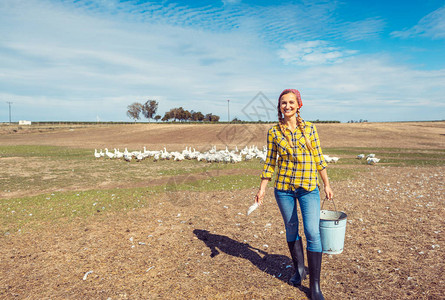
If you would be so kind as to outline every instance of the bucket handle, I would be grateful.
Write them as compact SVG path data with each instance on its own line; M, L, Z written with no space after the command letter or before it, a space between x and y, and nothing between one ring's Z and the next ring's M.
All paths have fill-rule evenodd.
M329 200L327 196L323 201L322 204L321 209L323 209L324 204L326 200ZM337 211L335 203L333 198L331 199L333 204L334 204L334 208L336 212Z
M323 209L324 203L326 200L329 200L327 196L323 201L321 208L322 209ZM337 213L337 211L336 206L333 198L331 199L333 204L334 204L334 208ZM338 225L339 223L339 221L337 220L334 221L335 225Z

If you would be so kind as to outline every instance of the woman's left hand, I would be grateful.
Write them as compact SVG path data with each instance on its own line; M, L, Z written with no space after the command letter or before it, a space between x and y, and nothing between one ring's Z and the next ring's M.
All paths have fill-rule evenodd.
M334 195L333 191L330 186L326 186L325 185L324 190L326 197L327 198L330 200L332 200L332 199Z
M334 194L332 189L331 189L328 177L326 168L325 168L321 170L320 169L319 173L322 179L324 185L324 189L326 197L327 198L330 200L333 198Z

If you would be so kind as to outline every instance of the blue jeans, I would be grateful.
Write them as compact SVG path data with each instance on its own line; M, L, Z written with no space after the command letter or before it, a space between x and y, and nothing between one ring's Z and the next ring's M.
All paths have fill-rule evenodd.
M275 197L283 218L286 231L286 238L288 242L293 242L299 238L299 225L296 201L298 200L300 207L303 220L304 232L307 243L307 250L314 252L322 252L322 248L319 228L320 220L320 197L318 188L312 191L308 191L302 188L299 188L294 191L284 191L275 189Z

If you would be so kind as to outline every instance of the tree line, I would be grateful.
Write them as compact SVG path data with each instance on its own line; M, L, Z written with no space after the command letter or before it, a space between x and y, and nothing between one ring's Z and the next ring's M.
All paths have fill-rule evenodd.
M163 117L156 114L158 107L158 102L155 100L147 100L144 104L137 102L128 105L127 110L127 115L130 119L134 119L135 122L141 118L141 115L149 120L153 119L157 121L161 120L162 121L187 121L210 122L219 122L220 117L211 113L205 114L205 115L201 112L189 111L181 107L177 108L173 108L166 112Z
M130 119L134 119L135 122L141 119L141 115L149 120L152 119L159 121L160 120L165 122L172 121L178 121L185 122L183 121L204 122L219 122L220 117L211 113L205 114L205 115L201 112L189 111L181 107L177 108L173 108L166 112L163 117L156 114L158 107L158 102L155 100L148 100L144 103L135 102L127 106L127 115ZM318 123L340 123L340 121L331 120L316 120L311 122ZM230 123L252 123L248 121L242 121L235 117ZM348 121L348 123L361 122L367 122L367 120L362 120L358 121ZM272 123L270 122L265 122L257 121L263 123Z

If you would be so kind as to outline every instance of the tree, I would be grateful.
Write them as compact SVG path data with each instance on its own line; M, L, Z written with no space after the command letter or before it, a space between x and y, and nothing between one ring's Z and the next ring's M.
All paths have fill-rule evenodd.
M164 121L168 121L170 118L171 120L170 113L168 112L166 112L162 118L161 120Z
M158 102L154 100L147 100L142 107L142 112L145 117L149 120L155 116L158 106Z
M218 122L220 119L220 117L211 113L207 114L204 116L201 112L189 111L183 108L184 107L178 107L180 108L174 107L176 108L172 108L167 112L166 112L164 116L161 120L164 121L172 120L176 122L177 121L197 121Z
M172 108L168 113L169 118L167 119L174 119L175 122L178 118L179 120L179 109L177 108Z
M183 107L178 107L180 108L175 108L175 113L176 111L175 117L180 121L184 120L185 118L185 109L184 111Z
M160 115L156 115L154 118L156 121L157 123L161 118L161 116Z
M195 121L203 121L205 117L201 112L192 112L192 120Z
M137 102L135 102L132 104L127 106L127 116L135 121L140 119L140 114L142 110L143 105Z
M214 115L211 113L207 114L206 113L204 120L204 121L213 122L218 122L220 118L219 116L215 115Z
M168 115L168 119L174 119L174 121L178 121L176 120L182 121L186 120L189 118L190 112L187 112L189 111L183 109L183 107L178 107L180 108L174 108L170 109L170 111L165 114Z
M188 121L192 120L192 115L190 111L186 110L184 110L183 113L183 119Z
M182 107L180 107L176 109L177 114L176 116L180 121L184 121L191 120L191 113L187 110L186 110Z

